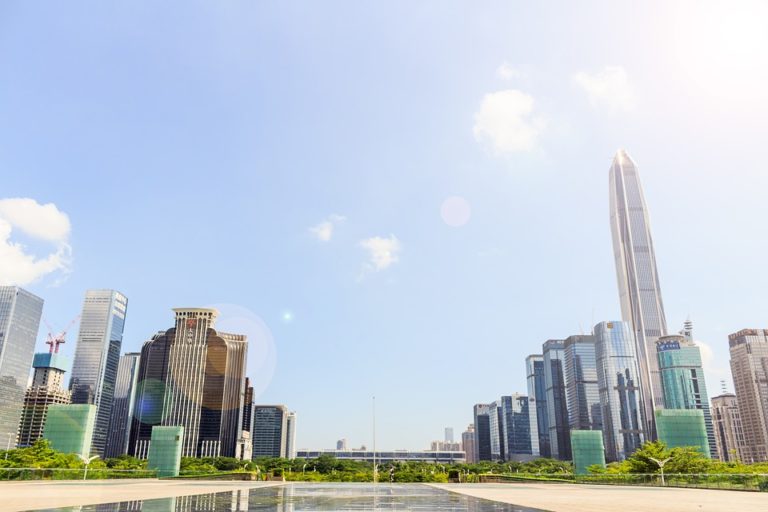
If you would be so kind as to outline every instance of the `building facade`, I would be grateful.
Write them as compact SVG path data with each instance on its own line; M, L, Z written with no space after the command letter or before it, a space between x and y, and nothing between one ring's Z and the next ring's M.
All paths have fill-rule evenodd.
M218 311L210 308L175 308L175 327L157 334L144 345L141 352L134 418L130 431L129 453L146 459L154 426L184 426L183 456L202 457L235 456L242 431L242 402L244 394L247 341L244 335L219 332L214 329Z
M296 458L296 412L289 412L287 416L286 425L287 430L286 437L286 458L291 459Z
M597 377L595 345L595 337L591 335L575 335L567 338L564 342L564 372L566 396L566 404L568 412L569 430L602 430L602 418Z
M73 453L83 457L89 456L92 452L93 433L97 417L97 406L90 404L57 404L49 406L46 418L43 437L49 441L52 449L65 453Z
M624 150L619 150L613 160L609 174L610 221L622 317L632 328L640 373L638 384L642 387L642 416L645 430L651 438L655 438L654 419L654 409L664 407L662 385L655 350L655 340L667 334L667 328L661 293L648 212L636 165Z
M69 363L63 355L52 352L35 354L33 364L34 371L32 384L27 390L24 396L24 405L19 426L19 432L18 447L29 447L43 437L45 423L49 406L55 404L70 404L70 393L64 389L64 376Z
M716 442L710 408L710 404L699 349L689 336L677 335L661 336L656 342L657 354L663 387L665 407L669 409L698 409L702 411L707 432L710 457L717 458Z
M108 437L117 373L128 301L126 297L116 290L87 290L84 300L70 383L73 404L91 404L96 406L96 416L91 447L94 455L104 456Z
M504 460L519 461L527 461L539 457L538 434L534 407L530 404L528 396L516 393L510 396L502 396L500 401L502 414L501 419L501 436L503 443L502 451L504 455Z
M566 399L564 373L564 340L547 340L543 345L543 354L549 436L551 457L563 460L571 460L570 439L568 421L568 413Z
M16 445L18 431L30 369L33 362L35 343L43 308L43 300L21 288L14 286L0 286L0 445Z
M467 463L473 463L477 462L477 456L475 446L475 433L474 424L469 424L466 430L462 434L462 448L465 453L465 459Z
M729 335L730 363L744 436L745 446L743 462L750 463L768 461L768 329L745 329Z
M289 411L285 405L255 405L253 419L253 444L252 455L253 459L264 457L288 457L288 421Z
M138 381L140 353L127 353L120 357L118 366L109 431L105 453L106 457L116 457L128 453L129 436L134 413L135 398Z
M641 412L642 392L639 382L640 371L636 356L636 345L631 327L625 322L601 322L594 327L596 361L600 402L602 413L604 446L606 451L606 458L610 461L619 461L623 460L641 446L645 439Z
M546 393L546 385L544 373L544 361L542 355L529 355L526 359L527 391L528 391L529 402L536 416L540 457L551 457Z
M492 461L491 444L490 417L490 404L475 404L473 408L475 443L475 449L476 461Z
M489 422L491 453L491 460L496 461L505 460L503 423L503 411L501 401L497 400L489 404Z
M705 458L710 458L709 443L704 418L703 411L699 409L659 409L655 411L658 439L666 444L667 448L684 447L695 447Z
M736 395L730 393L726 393L712 398L712 414L717 450L717 459L726 462L736 462L744 460L746 446Z

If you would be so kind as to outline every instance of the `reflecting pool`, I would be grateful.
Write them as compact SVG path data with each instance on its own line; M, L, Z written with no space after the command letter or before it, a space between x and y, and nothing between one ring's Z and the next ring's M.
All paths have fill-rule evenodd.
M380 484L375 486L368 484L318 484L297 483L270 487L245 488L234 491L166 498L51 509L47 510L62 512L236 512L259 511L297 512L308 511L354 511L379 510L386 511L497 512L538 512L534 509L500 503L457 494L420 484Z

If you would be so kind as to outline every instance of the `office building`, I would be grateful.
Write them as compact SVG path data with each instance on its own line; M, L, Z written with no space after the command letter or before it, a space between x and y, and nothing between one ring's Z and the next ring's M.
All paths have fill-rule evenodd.
M287 432L286 435L286 458L290 459L294 459L296 456L296 416L295 412L289 412L287 416L286 423Z
M746 448L743 430L736 396L729 392L712 398L712 414L717 450L717 459L726 462L736 462L744 460L744 455Z
M147 468L151 470L157 470L157 477L175 477L179 475L180 465L180 461L183 450L184 427L180 426L153 426L147 459Z
M475 404L473 407L473 412L475 436L475 447L476 461L492 461L491 444L490 419L490 404Z
M242 430L251 433L252 431L252 422L253 406L254 390L249 378L245 378L242 420Z
M114 391L122 343L122 339L128 301L125 296L114 290L88 290L85 295L71 375L70 386L73 404L94 404L97 408L93 441L91 447L94 455L104 456L107 442L114 395Z
M589 474L589 467L595 465L605 467L605 453L602 433L597 430L571 430L571 444L573 456L574 474L579 475L584 475Z
M683 447L694 447L705 457L710 458L709 443L705 424L703 411L699 409L659 409L655 411L658 439L666 444L668 448Z
M500 401L493 401L489 406L489 424L491 448L491 460L496 461L505 460L504 443L503 435L504 437L503 427L502 406Z
M444 432L444 441L447 443L453 443L454 441L454 431L452 427L445 427Z
M477 456L475 446L475 437L474 424L469 424L466 430L462 434L462 447L465 454L465 458L467 463L473 463L477 462Z
M68 361L64 356L54 351L59 347L52 344L50 353L38 353L34 355L33 365L34 371L32 384L27 390L24 396L24 404L19 429L18 447L27 447L32 445L43 436L48 407L55 404L70 404L70 393L64 389L64 376L68 366Z
M503 460L514 461L527 461L539 457L538 436L535 414L535 410L529 402L529 397L516 393L510 396L502 396L500 402L501 408L501 432Z
M28 378L34 355L35 343L43 308L43 299L15 286L0 286L0 446L16 445L25 392L28 386Z
M338 440L336 444L336 450L339 451L345 451L348 449L347 446L347 439L345 438L341 438L343 439Z
M375 459L377 464L386 464L394 462L425 462L439 464L456 464L465 462L465 453L462 451L453 452L449 451L442 452L428 451L395 450L393 451L381 451L377 450L375 453ZM358 461L373 462L374 458L374 452L366 450L363 446L363 448L343 451L331 450L297 450L297 458L304 459L315 459L323 455L329 455L340 460L351 460Z
M602 418L597 377L595 346L595 337L591 335L575 335L567 338L564 342L564 373L569 429L574 430L602 430Z
M449 442L443 441L437 440L439 441L432 441L430 444L430 451L460 451L463 449L460 442Z
M549 433L549 438L551 457L563 460L571 460L570 440L564 376L564 340L547 340L543 345L543 355L546 399Z
M142 346L134 417L130 434L129 453L145 459L151 442L152 426L184 426L182 456L205 457L236 457L238 439L242 438L242 402L244 394L247 341L244 335L224 333L214 329L218 310L207 308L175 308L175 327L155 335Z
M610 221L622 317L631 327L633 332L640 375L638 383L642 388L641 397L643 401L641 410L645 432L654 439L654 409L664 407L663 392L656 354L655 343L658 338L667 334L667 330L648 212L636 165L624 150L619 150L614 158L609 175Z
M750 463L768 461L768 329L745 329L729 335L730 363L744 436L745 448L743 462Z
M631 328L627 322L601 322L594 327L596 362L604 442L606 456L609 461L622 461L641 446L645 439L641 411L641 390L639 382L639 367L636 356L636 346Z
M134 412L135 397L137 388L140 357L140 353L127 353L120 357L117 371L112 411L109 430L109 434L105 451L105 456L109 458L127 454L131 428Z
M532 409L532 414L535 414L537 425L539 451L541 457L551 457L546 394L546 385L544 373L544 361L542 355L529 355L526 359L527 389L529 399Z
M690 336L677 335L661 336L656 343L659 368L662 379L665 407L669 409L700 409L703 413L708 440L710 457L717 458L717 451L708 395L701 359L699 347L695 345Z
M255 405L253 419L253 444L252 455L253 459L264 457L288 457L288 419L289 411L285 405Z
M90 404L53 404L48 407L43 437L49 441L52 449L65 453L73 453L83 457L89 456L92 452L92 443L97 413L97 406Z

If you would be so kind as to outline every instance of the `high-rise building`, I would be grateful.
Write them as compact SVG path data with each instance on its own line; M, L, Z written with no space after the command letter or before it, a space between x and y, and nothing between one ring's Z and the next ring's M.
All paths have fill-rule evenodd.
M338 440L336 444L336 450L341 451L347 451L347 439L345 438L341 438L343 439Z
M565 392L564 369L564 341L552 339L543 344L543 355L546 395L550 450L552 457L563 460L571 460L570 439L568 421L568 413Z
M539 452L541 457L551 457L546 394L546 384L544 374L544 361L542 355L529 355L526 359L527 386L529 401L531 405L531 413L535 414L537 425Z
M210 308L175 308L175 327L157 334L144 344L141 353L134 419L131 427L129 453L141 458L147 457L153 426L184 426L183 456L210 457L221 456L236 457L238 440L242 438L242 402L244 394L247 341L245 335L220 332L214 329L218 311Z
M651 232L648 212L636 165L624 150L619 150L615 156L609 174L610 220L619 293L623 320L629 323L633 331L640 374L639 384L642 388L642 416L646 431L651 438L655 438L654 419L654 409L664 407L663 392L655 348L656 338L667 334L667 329Z
M745 446L743 462L750 463L768 461L768 329L745 329L729 335L730 362L745 441Z
M491 442L490 419L490 404L475 404L473 408L475 443L475 449L476 461L492 461Z
M24 405L19 426L19 432L18 447L29 447L43 437L45 423L49 406L55 404L70 404L70 393L63 388L64 375L69 364L64 356L55 352L52 344L50 353L35 353L33 363L34 372L32 385L27 390L24 396Z
M502 415L503 413L501 403L500 401L493 401L489 406L489 423L491 450L491 460L498 461L505 460L503 421Z
M567 338L564 342L564 372L569 429L574 430L602 430L602 418L597 377L595 346L595 337L591 335L575 335Z
M447 443L453 443L454 441L454 431L452 427L445 427L444 432L444 441Z
M10 445L15 446L28 378L34 354L35 342L43 309L43 300L27 291L15 286L0 286L0 445L5 446Z
M253 420L253 444L252 457L256 459L262 457L288 457L288 419L289 411L285 405L255 405Z
M641 414L641 391L639 381L639 367L637 362L633 332L627 322L601 322L594 327L596 361L599 393L602 413L604 445L607 459L614 462L623 460L641 446L645 439Z
M523 461L530 460L539 456L538 437L537 427L534 409L527 396L516 393L510 396L502 396L500 401L501 409L501 435L503 447L501 451L504 455L504 460Z
M708 395L702 366L700 350L689 336L677 335L661 336L656 342L657 354L663 387L665 407L669 409L698 409L702 411L707 432L709 447L709 453L712 458L717 458L717 451Z
M695 447L705 458L710 458L709 444L704 419L703 411L699 409L659 409L655 411L658 439L666 444L668 448L683 447Z
M746 447L736 396L729 392L712 398L712 413L718 457L719 460L726 462L743 461Z
M85 295L70 382L73 404L93 404L97 408L91 448L94 455L104 456L107 441L119 360L128 300L124 295L114 290L88 290Z
M105 457L116 457L128 453L128 447L130 436L130 430L134 414L135 398L137 387L141 353L127 353L120 357L118 365L109 431L105 453Z
M285 458L292 459L296 458L296 416L295 412L289 412L286 419L286 453Z
M467 463L473 463L477 462L477 457L475 447L475 437L474 424L469 424L466 430L462 434L462 447L465 453L465 458Z
M242 420L242 430L251 433L252 431L253 398L254 394L254 389L250 382L250 380L247 376L245 379L244 392Z

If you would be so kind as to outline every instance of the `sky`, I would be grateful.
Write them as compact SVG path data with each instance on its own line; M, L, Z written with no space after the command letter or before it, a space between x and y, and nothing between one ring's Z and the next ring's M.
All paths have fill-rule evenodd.
M221 312L218 328L250 335L248 375L255 381L258 404L283 403L298 414L298 448L331 448L342 437L352 446L372 444L372 397L376 396L377 446L383 449L424 449L450 425L458 435L472 420L472 405L526 389L524 357L540 351L544 340L588 332L597 321L621 319L608 220L608 170L615 151L624 147L638 165L648 206L668 324L676 332L689 315L703 352L710 396L731 388L727 335L743 328L766 328L768 175L763 154L768 126L768 5L760 2L455 2L77 1L53 3L24 0L0 3L0 283L21 285L45 299L44 319L58 331L79 314L86 288L114 288L129 297L123 351L137 351L153 333L173 326L173 307L217 306ZM62 352L74 354L75 326ZM37 347L43 351L47 327L42 323Z

